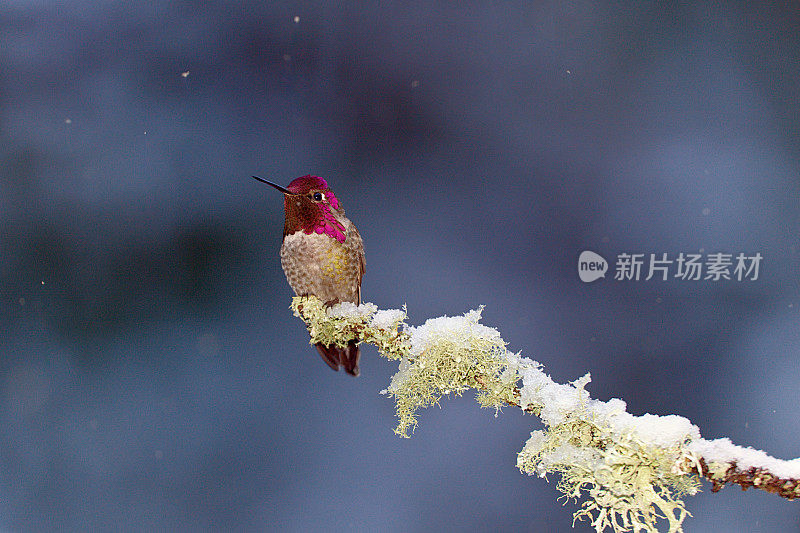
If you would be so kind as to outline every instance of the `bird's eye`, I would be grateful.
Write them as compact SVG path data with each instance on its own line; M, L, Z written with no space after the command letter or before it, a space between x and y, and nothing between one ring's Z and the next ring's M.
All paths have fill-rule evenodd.
M315 192L312 197L314 201L319 202L323 201L325 198L322 192Z

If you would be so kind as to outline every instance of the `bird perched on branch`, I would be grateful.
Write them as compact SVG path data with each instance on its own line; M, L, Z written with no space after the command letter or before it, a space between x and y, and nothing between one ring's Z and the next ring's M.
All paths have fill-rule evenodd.
M324 178L309 175L295 179L285 188L253 175L256 180L274 187L284 195L285 220L282 245L280 250L281 264L289 284L297 296L314 295L328 306L342 302L361 303L360 288L365 268L365 259L362 239L354 225L345 215L345 211ZM346 348L319 343L315 345L322 358L333 370L338 371L340 366L349 374L358 376L360 352L355 340L351 340Z

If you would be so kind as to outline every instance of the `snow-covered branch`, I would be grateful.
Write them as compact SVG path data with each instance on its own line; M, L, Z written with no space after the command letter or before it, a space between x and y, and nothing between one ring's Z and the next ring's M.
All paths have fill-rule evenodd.
M666 519L670 532L679 532L688 514L682 498L699 490L699 476L712 481L714 493L728 483L765 490L789 499L800 498L800 459L786 461L773 458L762 451L736 446L727 439L705 440L691 421L679 416L629 415L625 402L617 398L606 402L591 398L585 388L590 381L589 373L572 383L558 384L542 371L541 364L509 351L497 330L480 323L481 308L460 316L434 318L415 328L406 324L406 310L378 310L374 304L337 304L327 310L317 298L295 298L292 303L293 312L306 323L313 343L345 345L352 339L376 345L382 356L399 361L399 369L384 392L395 399L399 422L395 432L406 438L417 424L417 410L437 403L444 394L460 395L471 388L478 391L477 399L483 407L516 406L541 418L546 429L534 431L518 455L517 466L522 472L543 477L552 472L562 476L556 488L572 499L586 498L574 519L588 519L597 531L657 531L657 520Z

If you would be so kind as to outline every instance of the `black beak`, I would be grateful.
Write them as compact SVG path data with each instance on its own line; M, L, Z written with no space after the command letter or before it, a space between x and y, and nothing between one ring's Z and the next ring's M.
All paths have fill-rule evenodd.
M284 194L292 195L293 193L285 188L281 186L256 176L251 176L255 179L261 182L271 186L273 187Z

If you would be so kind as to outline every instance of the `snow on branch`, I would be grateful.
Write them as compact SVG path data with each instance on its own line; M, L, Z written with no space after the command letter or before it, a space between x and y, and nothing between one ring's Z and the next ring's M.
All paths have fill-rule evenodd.
M617 398L606 402L591 398L585 388L591 380L588 374L566 385L554 382L537 362L509 351L498 331L480 323L482 307L457 317L436 317L415 328L406 324L406 310L378 310L374 304L338 304L328 309L315 297L294 297L291 308L307 324L312 343L337 344L344 347L350 339L375 345L383 357L399 361L399 369L383 393L395 398L398 422L395 432L404 438L417 426L417 409L435 404L446 394L460 394L475 388L480 406L498 409L510 404L540 417L546 429L534 431L516 458L518 468L524 473L544 477L549 473L561 474L557 489L570 499L585 499L573 520L588 519L596 531L657 531L657 524L666 520L670 532L679 532L688 513L682 498L699 492L700 476L711 481L713 493L729 483L762 489L788 499L800 498L800 458L789 461L772 458L762 451L736 446L728 439L706 440L689 420L679 416L629 415L625 402Z

